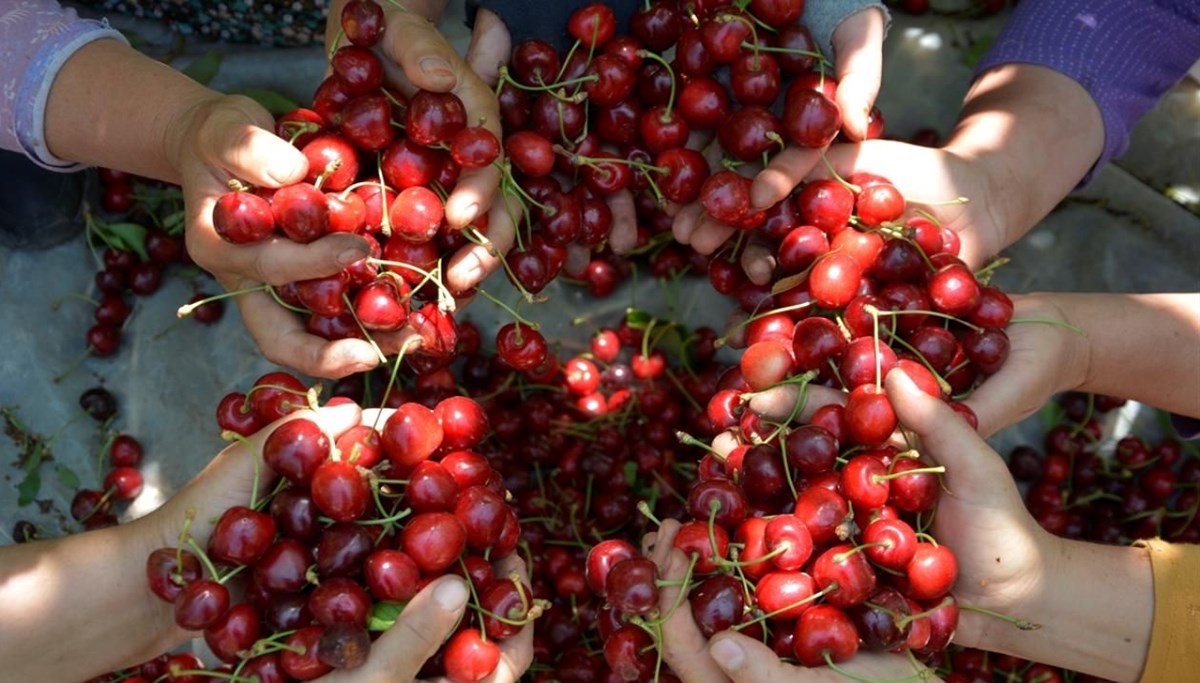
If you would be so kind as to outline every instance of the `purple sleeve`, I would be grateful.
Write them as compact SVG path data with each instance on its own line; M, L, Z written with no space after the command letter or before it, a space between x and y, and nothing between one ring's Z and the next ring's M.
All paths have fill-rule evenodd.
M18 0L4 3L0 11L0 148L23 153L40 166L57 171L77 170L78 165L58 158L51 153L44 138L44 114L51 86L61 67L80 48L98 39L114 39L126 42L123 36L104 22L80 19L73 10L64 8L52 0Z
M977 73L1008 63L1026 63L1050 68L1075 80L1089 92L1101 112L1106 136L1103 152L1080 184L1088 183L1096 171L1127 148L1131 129L1186 72L1200 56L1200 2L1193 0L1025 0L1019 3L998 39L980 65Z

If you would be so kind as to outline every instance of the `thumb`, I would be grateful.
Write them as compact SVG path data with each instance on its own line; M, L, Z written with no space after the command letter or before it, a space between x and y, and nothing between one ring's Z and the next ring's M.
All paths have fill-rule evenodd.
M835 69L838 85L835 97L841 113L844 127L854 140L864 140L867 133L869 112L879 92L882 76L882 47L884 31L884 17L881 10L872 7L857 12L841 22L833 34L831 41L835 56Z
M499 78L499 66L506 62L511 51L511 37L506 25L495 13L481 7L477 13L471 41L466 54L466 61L473 71L490 87L494 87Z
M982 496L1001 482L1009 481L1011 477L1003 461L965 420L957 415L947 403L924 392L901 370L895 368L886 377L886 390L900 423L918 435L923 453L946 468L946 476L952 490L959 496L970 497L977 492Z
M201 129L200 149L210 154L210 159L231 175L252 185L276 188L302 181L308 170L307 160L301 152L273 132L273 120L270 114L253 100L242 96L230 96L211 113Z
M353 683L413 680L428 659L433 656L446 638L454 631L467 601L468 593L464 580L456 576L445 576L427 586L408 603L394 625L373 644L367 663L360 669L336 673L321 679L321 683Z
M753 639L731 632L726 632L715 635L707 648L710 656L734 683L759 683L763 681L782 681L797 680L797 670L784 664L774 652L765 645Z
M461 59L433 22L413 12L396 11L389 13L387 30L384 35L383 51L401 67L406 78L417 88L435 92L449 92L455 89L459 82L459 75L455 66L461 63Z

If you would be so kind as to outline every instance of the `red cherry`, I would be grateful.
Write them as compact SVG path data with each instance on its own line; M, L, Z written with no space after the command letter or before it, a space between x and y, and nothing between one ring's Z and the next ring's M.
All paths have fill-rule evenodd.
M385 455L394 463L403 467L412 467L427 459L442 444L443 438L442 425L433 411L417 403L404 403L386 421L381 432L382 442Z
M611 8L603 3L592 3L574 11L569 18L567 28L569 34L585 48L593 49L602 47L612 39L616 32L616 17Z
M329 460L321 464L313 473L310 486L313 501L324 514L338 522L350 522L361 518L365 513L371 498L369 484L357 467L345 462Z
M810 667L824 666L829 661L837 663L849 660L857 653L859 637L853 622L844 612L833 606L823 604L815 605L804 612L796 623L794 638L794 654L801 664Z
M250 192L234 191L222 195L214 205L212 218L214 229L222 239L235 244L244 244L258 242L267 239L274 233L275 221L270 204L264 199Z
M442 572L456 562L466 548L466 532L462 524L455 515L445 512L429 512L416 515L408 523L402 533L402 548L424 574L430 574Z

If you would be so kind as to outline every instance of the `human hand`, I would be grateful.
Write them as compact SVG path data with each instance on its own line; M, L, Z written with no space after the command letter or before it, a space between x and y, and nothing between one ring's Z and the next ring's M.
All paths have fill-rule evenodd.
M939 499L932 530L934 537L954 551L958 565L958 576L953 591L960 603L1008 615L1037 614L1034 602L1048 579L1048 566L1056 540L1043 530L1027 511L1003 459L943 401L922 392L902 370L893 370L886 378L886 390L902 427L916 435L922 460L945 467L944 489ZM971 644L987 644L990 630L1014 628L1001 620L964 610L955 640Z
M1064 310L1054 300L1052 295L1013 295L1015 322L1006 329L1010 344L1008 358L997 373L985 379L964 402L975 414L978 420L978 434L986 437L1035 413L1057 393L1078 387L1084 382L1088 366L1087 342L1083 331L1072 327Z
M661 646L664 659L684 683L757 683L763 681L786 683L806 683L843 682L851 679L830 668L808 668L785 664L774 651L761 642L732 631L721 632L707 642L695 623L685 599L663 624ZM672 546L681 525L675 520L665 520L657 531L646 535L643 541L644 550L658 566L660 578L664 580L660 593L659 610L665 615L679 598L681 587L670 583L684 579L689 563L682 551ZM914 675L914 666L906 657L888 653L863 653L858 654L849 662L839 665L839 669L867 680L900 680ZM925 680L934 683L939 680L930 675Z

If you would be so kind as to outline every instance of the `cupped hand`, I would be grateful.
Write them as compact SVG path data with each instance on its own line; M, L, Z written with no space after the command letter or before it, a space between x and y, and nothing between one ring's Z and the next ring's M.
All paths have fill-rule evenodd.
M1003 459L982 438L943 401L925 394L900 370L894 370L886 378L886 390L902 426L917 436L922 459L945 467L944 486L933 522L933 536L954 551L958 564L958 577L953 592L960 603L1018 617L1023 613L1033 614L1031 603L1048 577L1052 538L1030 516ZM955 640L970 643L986 643L989 629L1010 629L1015 627L1000 620L964 611Z
M1072 327L1062 308L1055 304L1049 295L1013 295L1015 322L1006 329L1010 344L1009 356L997 373L985 379L964 402L974 411L979 422L978 433L985 437L1034 414L1057 393L1075 388L1084 382L1088 365L1085 332Z
M829 668L805 668L784 663L774 651L761 642L732 631L717 633L710 642L704 638L693 619L686 596L680 597L681 586L668 583L684 579L689 564L682 551L672 546L681 525L675 520L665 520L658 530L646 535L642 545L658 567L660 576L666 583L660 590L659 611L670 616L663 624L661 646L664 659L684 683L758 683L765 681L784 683L825 683L844 682L850 679ZM839 665L841 669L864 680L902 680L914 675L914 665L904 656L885 653L859 653L849 662ZM938 680L930 675L922 680L934 683ZM677 601L680 605L672 612L668 612Z

